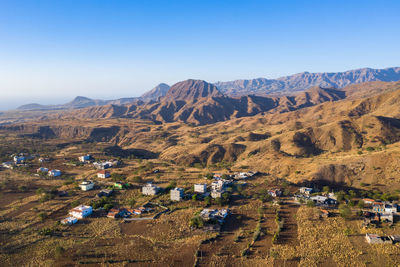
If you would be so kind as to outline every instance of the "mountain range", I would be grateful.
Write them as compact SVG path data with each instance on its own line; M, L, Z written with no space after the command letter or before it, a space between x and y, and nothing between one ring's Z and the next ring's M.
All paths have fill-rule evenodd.
M102 118L129 118L152 121L157 123L170 122L182 122L194 125L204 125L237 118L253 116L262 113L282 113L316 105L330 101L337 101L348 97L361 90L340 90L333 88L325 88L317 86L292 96L274 97L250 95L245 96L233 97L225 95L213 84L200 80L194 80L190 79L175 84L168 91L166 95L156 102L142 103L132 103L124 105L109 105L92 107L68 113L62 113L58 115L62 118L81 118L85 119ZM382 86L377 85L373 88L381 88Z
M195 88L201 90L197 92L189 92L187 96L182 96L184 99L188 97L195 96L203 97L207 90L214 90L215 94L233 97L252 95L265 96L276 96L293 95L307 90L313 87L330 88L342 88L349 85L375 81L391 82L400 80L400 67L392 67L394 68L376 69L366 68L334 73L313 73L305 72L275 79L270 79L262 78L246 80L239 80L224 82L216 82L213 87L208 83L209 88ZM137 105L157 101L161 101L162 98L180 100L184 100L176 98L176 92L181 91L185 91L185 88L174 87L174 91L170 91L170 86L164 83L161 83L151 90L138 97L124 98L113 100L100 100L79 96L69 103L57 105L53 105L27 104L19 107L18 110L52 110L75 109L97 106L112 105L123 105L133 103ZM190 85L185 84L186 87Z

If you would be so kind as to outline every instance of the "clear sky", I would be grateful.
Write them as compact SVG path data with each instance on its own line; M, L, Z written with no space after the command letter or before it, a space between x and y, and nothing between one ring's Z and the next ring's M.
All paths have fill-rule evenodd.
M383 68L400 65L400 0L324 1L259 1L245 0L241 1L195 0L179 1L125 0L0 0L0 111L21 104L35 102L45 104L66 102L79 95L102 99L110 99L140 95L162 81L170 84L190 78L203 79L210 82L259 77L273 78L305 71L315 72L340 71L364 67Z

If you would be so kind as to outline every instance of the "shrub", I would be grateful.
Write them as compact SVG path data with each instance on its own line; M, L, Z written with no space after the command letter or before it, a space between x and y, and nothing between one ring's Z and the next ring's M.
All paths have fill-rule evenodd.
M339 207L339 212L342 217L346 219L350 218L352 214L352 212L350 208L346 205L344 204L340 204Z
M307 207L315 207L315 203L311 200L308 200L307 203Z
M211 198L208 196L204 198L204 202L206 207L210 206L211 204Z
M189 226L195 228L202 228L204 226L204 222L202 218L199 216L195 216L190 219Z
M141 183L143 180L141 176L134 176L132 180L133 182L137 183Z
M41 221L43 221L48 217L47 213L43 212L42 212L38 214L38 218L39 217Z
M81 203L77 200L76 200L72 202L71 203L71 207L73 207L73 208L79 205Z
M271 146L272 148L275 152L279 152L281 147L281 143L280 143L279 139L274 139L271 142Z
M169 191L177 186L177 184L175 180L174 180L170 182L168 186L167 186L165 190L168 192Z
M62 256L65 251L65 249L61 246L56 246L55 251L55 256L58 258Z
M133 198L131 198L127 200L127 204L132 208L136 203L136 200Z
M371 152L375 150L375 149L376 148L370 146L365 149L369 152Z
M113 205L108 203L106 204L105 204L103 208L107 211L109 211L113 206Z

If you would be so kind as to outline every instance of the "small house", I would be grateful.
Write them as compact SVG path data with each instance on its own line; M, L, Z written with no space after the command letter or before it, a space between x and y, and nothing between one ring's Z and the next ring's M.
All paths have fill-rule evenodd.
M213 191L223 191L225 190L229 183L227 180L219 179L217 180L212 182L211 187Z
M282 195L282 191L279 189L270 189L269 191L268 189L268 194L272 196L273 197L280 197Z
M321 211L320 216L322 218L327 218L331 216L331 215L329 211L325 209L320 209L320 213Z
M107 162L94 162L93 165L96 169L104 170L109 168L111 167L109 163Z
M314 192L313 188L303 187L302 187L299 189L300 193L307 195L309 195Z
M214 199L218 198L222 198L222 194L226 191L217 190L213 190L212 192L211 190L211 197Z
M194 187L194 191L195 193L199 193L203 194L207 192L207 184L203 183L205 184L195 184Z
M68 217L60 221L62 223L60 224L67 225L72 225L76 223L78 221L76 217Z
M183 199L184 195L184 189L176 187L177 188L172 189L170 192L170 199L173 201L181 201Z
M79 187L80 187L82 191L88 191L93 189L94 187L94 183L91 181L84 181L80 183Z
M382 244L386 243L391 244L393 243L391 239L389 237L385 236L380 236L376 234L366 234L365 238L366 238L367 243L372 244Z
M121 209L114 208L110 209L107 215L108 218L112 218L127 217L129 216L129 212L125 209Z
M14 169L15 165L15 163L13 162L3 162L2 165L4 168L10 169Z
M112 195L113 191L112 189L104 189L100 191L97 195L99 197L108 197Z
M101 170L97 173L97 177L100 178L106 178L110 177L110 172L105 170Z
M381 213L380 216L380 220L383 222L388 222L393 223L394 221L394 217L392 212L388 213Z
M84 163L90 160L92 159L90 158L92 158L90 154L86 155L78 157L79 161Z
M123 189L124 188L124 184L121 182L115 182L114 184L114 188L119 189Z
M51 169L48 173L48 176L55 177L61 176L61 171L56 169L52 170Z
M146 185L142 187L142 194L145 195L154 195L158 194L158 193L160 190L160 188L156 186L151 183L147 183Z
M397 211L397 204L385 204L384 208L384 212L387 213L396 213Z
M25 156L14 156L13 159L15 163L16 164L20 164L24 163L26 159Z
M45 158L41 157L38 159L39 163L43 163L48 162L51 160L49 158Z
M69 211L69 215L71 215L71 216L79 219L87 217L92 214L93 210L91 206L80 205L74 208Z
M375 201L376 200L368 198L364 198L361 200L365 203L364 204L368 205L372 205Z

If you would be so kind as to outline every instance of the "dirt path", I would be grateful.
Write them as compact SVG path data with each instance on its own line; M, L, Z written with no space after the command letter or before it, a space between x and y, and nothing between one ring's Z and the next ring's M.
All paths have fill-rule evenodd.
M299 205L289 198L284 198L283 201L284 202L281 206L280 212L281 216L284 221L284 225L279 238L276 244L289 245L294 247L299 245L298 234L298 229L297 222L295 216L299 207ZM297 260L290 260L285 262L285 264L283 260L274 260L274 266L298 266L300 260L296 259Z

